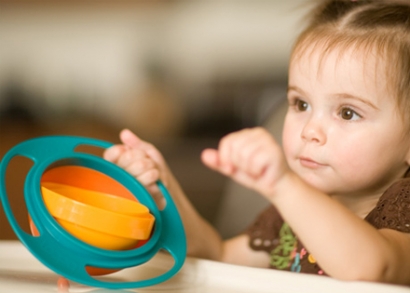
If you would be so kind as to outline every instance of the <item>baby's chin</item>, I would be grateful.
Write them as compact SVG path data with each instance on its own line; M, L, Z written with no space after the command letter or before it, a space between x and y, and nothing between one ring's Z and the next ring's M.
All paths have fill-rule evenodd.
M330 180L326 180L322 177L318 176L315 174L313 174L305 172L300 172L302 173L295 172L302 180L310 186L326 194L334 194L336 191L333 185L331 187Z

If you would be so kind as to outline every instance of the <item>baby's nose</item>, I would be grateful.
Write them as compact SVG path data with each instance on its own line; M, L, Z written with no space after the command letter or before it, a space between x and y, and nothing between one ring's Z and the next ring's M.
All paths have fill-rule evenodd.
M326 127L325 123L322 119L318 118L311 118L306 124L303 129L301 135L302 139L307 141L316 143L321 144L325 144L326 142L326 136L325 127Z

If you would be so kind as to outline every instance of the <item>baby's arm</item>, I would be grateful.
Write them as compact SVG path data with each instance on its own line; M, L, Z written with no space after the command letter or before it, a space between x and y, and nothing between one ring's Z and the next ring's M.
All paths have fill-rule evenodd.
M144 185L153 196L155 201L160 208L164 206L164 200L155 182L160 179L167 188L171 195L178 209L182 219L187 237L188 255L198 257L251 266L267 266L270 258L262 252L256 252L251 250L248 245L248 236L242 235L227 241L222 241L220 236L213 227L202 218L189 201L167 165L161 154L153 145L142 140L137 137L129 130L123 130L120 134L120 138L123 144L114 146L106 150L104 154L105 159L114 163L126 170Z
M309 186L288 168L281 150L270 134L261 128L243 130L229 135L221 140L218 150L208 149L203 152L202 159L206 165L230 177L238 182L259 192L275 205L285 220L292 228L323 269L331 276L342 279L353 280L368 280L395 283L410 284L410 235L387 229L378 230L354 214L344 206L329 196Z

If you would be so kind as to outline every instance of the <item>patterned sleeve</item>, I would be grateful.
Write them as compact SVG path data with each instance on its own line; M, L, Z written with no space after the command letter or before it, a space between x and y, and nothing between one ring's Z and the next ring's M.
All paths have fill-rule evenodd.
M381 197L376 207L370 212L366 218L368 222L378 229L387 228L407 233L410 233L410 178L405 178L392 185Z
M265 209L247 229L245 232L250 238L249 244L252 249L258 251L265 251L269 254L278 243L279 239L279 233L281 228L283 224L283 220L276 208L274 206L270 206Z

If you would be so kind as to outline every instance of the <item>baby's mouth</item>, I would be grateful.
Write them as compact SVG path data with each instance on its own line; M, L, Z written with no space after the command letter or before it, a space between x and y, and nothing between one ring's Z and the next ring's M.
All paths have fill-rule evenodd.
M321 168L325 166L325 165L307 157L299 157L299 161L302 166L306 168L315 169Z

